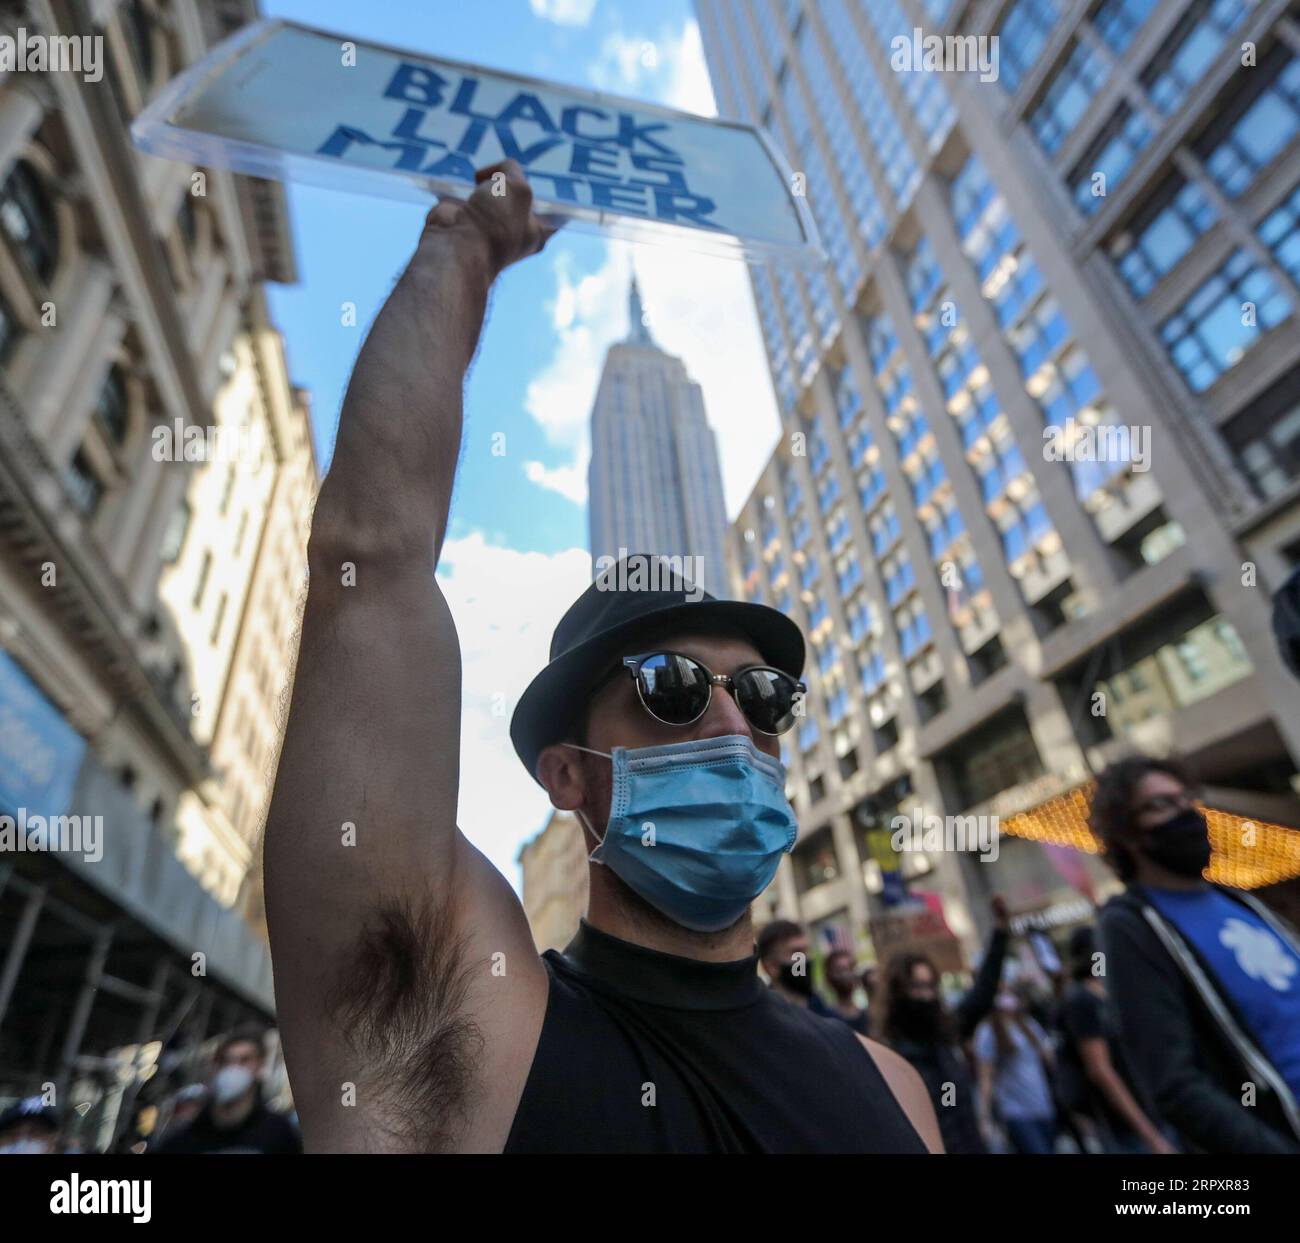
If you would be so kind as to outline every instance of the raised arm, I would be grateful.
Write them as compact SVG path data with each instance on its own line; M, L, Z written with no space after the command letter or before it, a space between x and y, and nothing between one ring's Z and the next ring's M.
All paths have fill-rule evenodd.
M981 965L971 988L955 1007L957 1027L962 1040L970 1038L978 1026L991 1012L1000 982L1009 942L1009 917L1005 901L998 895L991 900L994 925Z
M506 265L540 250L552 231L531 212L531 192L516 162L481 170L469 200L444 199L430 212L414 256L375 321L357 360L343 404L333 463L316 505L308 551L310 578L287 726L265 832L265 889L277 1004L287 1064L308 1150L418 1151L501 1148L545 1013L546 979L520 905L509 885L456 828L462 664L451 613L433 575L445 534L460 445L463 379L475 352L491 283Z

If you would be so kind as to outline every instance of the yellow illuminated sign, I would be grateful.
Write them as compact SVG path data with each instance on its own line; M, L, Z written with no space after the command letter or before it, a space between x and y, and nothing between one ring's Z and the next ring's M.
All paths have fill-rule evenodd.
M1300 831L1205 806L1204 811L1207 818L1213 854L1206 876L1209 881L1244 890L1274 884L1300 875ZM1095 856L1103 852L1101 844L1086 824L1091 786L1079 786L1024 812L1002 819L1000 830L1020 838L1070 847Z

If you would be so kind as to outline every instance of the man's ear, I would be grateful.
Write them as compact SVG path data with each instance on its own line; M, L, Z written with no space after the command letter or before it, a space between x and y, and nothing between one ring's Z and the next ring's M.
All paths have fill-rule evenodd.
M540 752L537 764L537 776L549 795L553 806L560 810L572 811L581 806L585 799L586 791L585 775L581 763L582 753L560 743L548 745Z

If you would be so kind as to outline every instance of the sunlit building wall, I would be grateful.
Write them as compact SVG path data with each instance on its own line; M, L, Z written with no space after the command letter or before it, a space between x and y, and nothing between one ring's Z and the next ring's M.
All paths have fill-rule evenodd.
M231 817L230 834L204 848L185 811L194 797L223 804L234 789L221 781L241 766L226 752L223 707L243 661L240 636L260 613L255 590L267 544L310 503L302 495L314 473L301 402L269 361L278 348L260 300L263 282L296 280L282 186L145 156L130 144L130 121L173 77L259 13L253 0L105 0L69 5L34 0L7 8L13 27L49 36L102 38L102 77L90 83L80 72L8 72L0 83L0 716L0 815L31 811L101 822L100 853L14 851L0 857L0 1097L19 1095L49 1082L89 1107L68 1118L69 1135L84 1141L123 1120L106 1056L162 1030L190 1049L248 1018L269 1022L274 1010L269 955L238 907L255 814ZM226 523L216 523L226 483L175 441L176 427L197 432L247 416L268 419L277 467L259 477L233 476ZM186 506L215 521L209 539L227 541L198 611L168 589L186 531ZM238 517L250 514L238 554ZM301 572L276 591L296 593ZM205 953L205 972L193 972L195 952Z
M571 812L555 811L541 831L522 847L518 858L522 873L524 909L539 953L551 948L564 949L578 929L579 921L586 911L588 895L588 848L581 824Z
M278 753L283 721L282 696L291 670L304 577L306 534L317 487L306 395L291 388L280 337L269 323L261 291L250 296L245 321L223 360L224 383L214 402L214 455L197 468L167 534L159 596L178 629L189 675L193 732L209 750L214 776L182 795L178 815L178 855L209 890L230 906L247 882L254 921L260 927L260 862L255 867L255 847Z

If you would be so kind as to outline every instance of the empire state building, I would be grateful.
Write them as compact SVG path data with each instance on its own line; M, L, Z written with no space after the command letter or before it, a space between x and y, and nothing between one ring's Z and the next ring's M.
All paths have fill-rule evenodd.
M681 360L664 352L652 339L634 276L629 293L629 331L626 339L612 345L607 353L592 413L592 451L589 469L589 531L593 567L604 557L615 559L630 552L681 557L693 584L719 596L729 596L723 548L727 524L715 434L707 424L701 387L690 379Z

